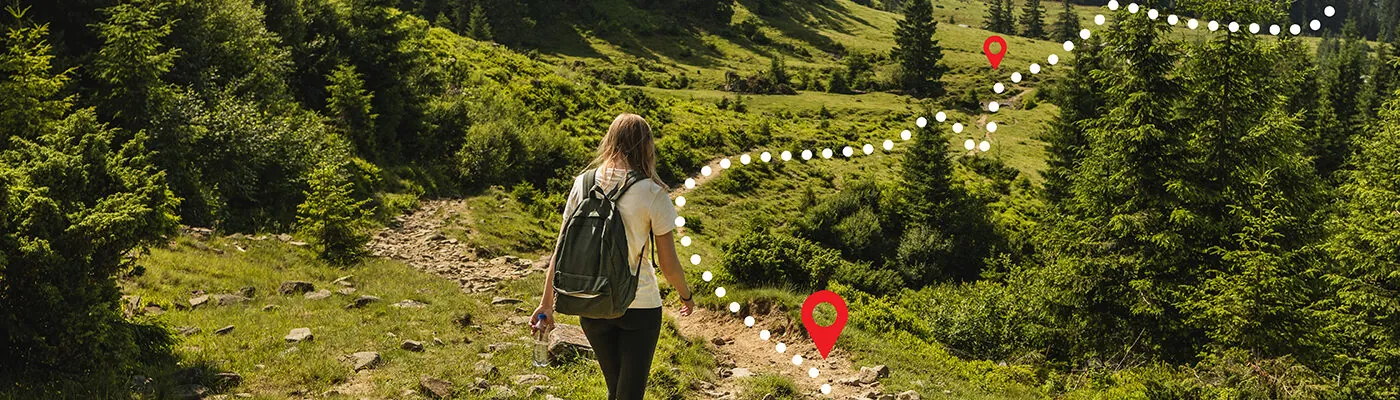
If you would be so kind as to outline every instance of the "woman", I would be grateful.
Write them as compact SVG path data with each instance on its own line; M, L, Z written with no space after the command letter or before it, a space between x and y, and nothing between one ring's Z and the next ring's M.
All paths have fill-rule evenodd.
M630 259L643 258L639 267L636 297L622 316L615 319L581 318L580 325L593 348L608 386L609 399L642 400L660 331L662 302L655 273L646 246L649 238L654 237L655 255L665 277L681 297L680 316L689 316L694 306L674 244L673 233L677 213L664 185L657 175L655 165L656 153L650 127L642 117L634 114L620 114L612 123L598 150L598 154L591 166L596 175L596 183L607 191L624 182L630 170L637 170L651 179L636 183L618 199L618 208L626 228ZM554 265L552 260L547 272L541 303L532 315L531 326L535 330L553 325L555 293L553 289ZM575 178L564 213L565 221L573 213L583 195L593 188L582 188L583 174Z

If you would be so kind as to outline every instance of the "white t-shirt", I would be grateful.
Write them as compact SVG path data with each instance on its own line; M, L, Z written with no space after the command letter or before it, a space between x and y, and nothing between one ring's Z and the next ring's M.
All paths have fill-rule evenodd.
M640 260L640 264L632 267L637 270L638 284L636 295L629 309L660 308L662 303L655 270L652 266L650 242L652 237L667 234L676 228L675 221L678 215L666 189L648 178L636 183L618 199L618 208L627 231L630 260ZM595 177L595 182L607 192L626 181L628 169L598 168ZM576 177L565 208L565 218L573 214L583 197L592 188L583 188L584 174Z

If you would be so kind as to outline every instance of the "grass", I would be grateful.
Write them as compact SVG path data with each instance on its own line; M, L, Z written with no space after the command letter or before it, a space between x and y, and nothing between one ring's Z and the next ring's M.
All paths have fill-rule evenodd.
M595 362L585 361L547 369L530 366L530 339L524 327L509 321L526 315L538 298L541 274L509 282L496 294L465 294L452 281L417 271L397 261L375 259L345 270L320 263L306 250L276 241L214 239L207 246L224 250L223 255L199 248L192 239L182 238L175 249L155 249L138 261L145 273L122 282L124 292L171 310L175 304L187 302L192 290L226 294L251 285L257 293L251 302L221 307L204 306L188 311L169 311L149 319L171 327L200 327L201 333L180 338L175 350L183 365L206 365L215 370L242 374L243 383L225 393L249 393L260 399L311 396L393 398L417 389L420 376L433 376L454 383L461 394L479 378L472 365L485 359L499 368L502 376L487 379L490 385L507 386L523 397L530 388L513 384L511 376L536 373L548 376L548 393L567 398L601 398L607 394ZM672 398L688 391L693 380L713 380L715 362L703 341L689 341L677 336L672 321L667 320L654 369L653 398ZM322 300L309 300L300 295L280 296L275 289L285 280L307 280L319 288L338 289L331 281L350 274L357 290L352 296L337 294ZM341 357L359 351L379 351L383 364L371 370L356 373ZM291 345L282 339L292 328L309 327L316 337L311 341ZM362 309L345 309L354 297L365 294L383 299ZM525 299L520 305L490 305L492 295ZM399 348L404 339L424 342L426 350L418 353ZM428 303L426 308L396 308L389 305L405 299ZM454 321L469 313L475 326L462 327ZM236 328L224 336L211 332L229 324ZM577 324L577 319L565 316L560 322Z
M790 378L784 376L772 374L762 374L744 379L742 383L743 391L739 398L743 400L769 400L798 399L802 398L796 386Z

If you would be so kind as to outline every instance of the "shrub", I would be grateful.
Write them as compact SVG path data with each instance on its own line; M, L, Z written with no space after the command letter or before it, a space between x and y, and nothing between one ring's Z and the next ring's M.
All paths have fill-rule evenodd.
M370 238L368 217L373 212L365 208L369 200L355 200L352 196L352 184L346 176L341 166L326 161L316 168L309 178L310 189L306 194L307 200L298 207L298 225L302 232L312 239L314 248L321 258L333 264L342 266L354 264L366 255L365 245Z
M835 250L824 248L812 242L783 234L771 233L765 224L753 222L747 230L723 245L724 254L721 264L740 283L752 286L788 286L799 290L824 287L827 281L845 262Z

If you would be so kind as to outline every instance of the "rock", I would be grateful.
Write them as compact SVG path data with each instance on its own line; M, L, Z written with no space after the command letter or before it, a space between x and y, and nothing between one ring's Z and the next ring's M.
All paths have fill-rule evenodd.
M230 333L235 327L233 325L230 325L223 327L216 330L212 333L219 335L222 335Z
M545 400L564 400L564 399L551 395L546 395L545 398Z
M313 340L314 336L309 328L305 327L300 328L293 328L284 338L285 341L292 343L296 343Z
M262 309L262 311L267 312L276 311L274 310L280 309L280 306L272 304L268 304L270 305L265 305Z
M715 337L711 339L711 341L714 345L719 346L726 344L726 342L724 338L720 337Z
M189 336L201 333L203 331L198 327L188 326L186 327L181 327L177 328L178 333L184 336Z
M517 304L522 303L522 300L512 298L500 297L494 297L491 302L491 304L496 305Z
M143 308L142 311L147 314L154 316L161 315L166 311L158 305L150 305Z
M321 289L312 292L308 292L304 294L304 298L308 300L319 300L331 297L332 292L326 289Z
M355 286L350 280L353 278L353 275L346 275L348 276L343 276L336 279L331 284L347 287Z
M292 240L292 236L288 234L282 233L284 234L280 234L276 235L276 239L283 242L287 242Z
M434 377L424 376L420 378L420 388L423 393L434 399L444 399L452 397L454 392L453 386L450 382Z
M345 287L338 289L336 292L342 295L349 296L349 295L353 295L357 290L356 288L352 287Z
M350 355L349 358L355 371L358 371L366 369L371 369L377 366L382 361L378 352L358 352Z
M391 307L400 308L424 308L428 304L409 299L407 299L390 305Z
M548 377L540 374L527 374L523 375L517 375L512 378L513 382L518 386L522 386L531 385L548 381Z
M475 375L482 378L489 379L494 379L500 376L499 369L488 361L482 360L474 364Z
M197 308L203 305L208 303L210 296L206 295L199 295L189 299L189 303L192 308Z
M889 372L887 367L883 365L879 365L874 367L861 367L860 373L855 377L843 379L838 383L854 386L860 386L878 383L878 379L883 378L888 376Z
M473 387L479 389L488 389L489 385L486 379L477 377L474 382Z
M315 287L312 283L303 281L286 281L281 284L278 289L278 293L282 295L304 294L305 293L314 291Z
M743 378L755 376L749 369L745 368L734 368L730 370L730 377L735 378Z
M405 350L417 352L422 352L424 349L423 343L416 341L410 340L406 340L401 344L401 348Z
M225 389L239 386L243 381L243 377L237 373L227 372L216 373L214 380L217 386Z
M551 333L549 349L550 357L552 362L577 358L594 358L593 349L582 329L575 325L557 323Z
M345 307L348 308L362 308L372 303L376 302L380 300L380 298L373 296L366 295L362 295L357 298L350 304Z
M250 300L248 297L234 294L217 294L213 296L218 306L227 306L246 302Z
M440 346L445 344L445 343L442 339L435 337L433 339L434 344L438 345Z
M921 400L921 397L919 393L913 390L908 390L900 393L896 396L896 400Z
M519 398L515 391L506 386L498 385L496 386L492 386L490 390L490 399L497 400L515 399Z
M239 295L247 298L251 298L255 297L256 292L256 288L252 286L245 286L239 290Z
M300 247L308 246L309 245L307 242L297 241L289 241L288 244L293 246Z
M156 388L155 383L152 379L145 376L137 375L132 378L129 388L133 393L139 394L145 397L154 397Z
M210 391L208 388L197 384L188 384L175 387L172 392L172 398L179 400L199 400L205 397Z

